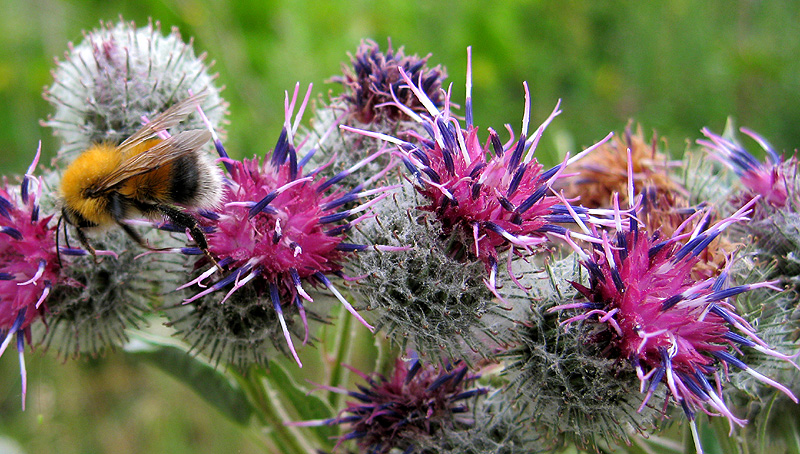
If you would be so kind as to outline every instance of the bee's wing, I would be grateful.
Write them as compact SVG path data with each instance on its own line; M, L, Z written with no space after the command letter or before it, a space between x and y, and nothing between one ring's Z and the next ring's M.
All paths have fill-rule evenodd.
M96 182L87 190L87 195L96 197L111 190L124 181L132 177L153 171L164 165L169 163L182 156L195 152L211 138L211 133L206 130L192 130L178 133L174 135L141 153L123 159L122 163L112 172Z
M160 131L166 130L178 124L195 110L198 105L204 100L207 95L207 91L204 91L189 97L175 104L160 114L124 141L118 146L118 150L123 153L149 139L156 135Z

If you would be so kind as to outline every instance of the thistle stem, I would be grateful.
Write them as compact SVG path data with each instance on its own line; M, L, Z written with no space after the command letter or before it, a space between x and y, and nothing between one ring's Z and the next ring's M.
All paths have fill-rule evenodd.
M281 452L287 454L302 454L314 452L314 447L308 443L308 435L302 433L300 428L283 425L287 418L282 417L279 403L274 401L272 397L275 393L270 392L266 380L262 379L263 371L252 368L246 376L235 372L230 373L248 396L262 425L270 430L269 434Z

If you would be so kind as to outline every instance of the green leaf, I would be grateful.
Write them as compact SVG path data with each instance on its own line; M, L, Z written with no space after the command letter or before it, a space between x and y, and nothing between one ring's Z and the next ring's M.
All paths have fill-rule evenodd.
M193 389L199 396L231 420L241 425L248 424L254 410L242 389L220 371L198 357L189 353L185 345L142 333L131 333L131 342L123 348L129 356L150 364L171 375L179 381Z

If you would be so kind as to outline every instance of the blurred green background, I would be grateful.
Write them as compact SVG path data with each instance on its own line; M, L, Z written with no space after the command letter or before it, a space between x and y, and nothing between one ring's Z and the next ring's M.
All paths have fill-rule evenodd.
M41 96L43 86L50 84L54 57L62 57L69 41L80 42L82 31L121 17L144 25L151 16L166 30L177 25L185 38L194 37L196 52L208 52L230 105L227 147L235 157L263 153L276 141L283 117L283 93L297 82L314 84L319 95L339 88L324 82L338 71L362 38L373 38L385 49L387 37L410 53L433 54L429 63L446 65L457 104L463 100L467 45L473 46L475 124L500 130L509 122L518 132L523 110L522 80L531 84L533 127L542 121L561 97L563 113L553 124L541 143L546 161L554 161L555 141L573 150L591 144L612 130L620 132L631 118L667 139L672 153L680 154L705 125L720 133L728 116L766 136L778 149L791 154L800 141L800 6L790 1L690 1L638 2L530 1L489 3L453 1L428 2L213 0L139 0L130 2L29 0L0 0L0 169L4 175L24 172L41 138L46 158L58 148L50 132L38 124L51 110ZM15 351L0 357L0 452L11 452L13 442L22 452L103 453L170 453L259 452L259 446L188 390L156 369L136 363L117 352L100 359L63 362L48 355L29 354L29 410L19 410L20 383Z

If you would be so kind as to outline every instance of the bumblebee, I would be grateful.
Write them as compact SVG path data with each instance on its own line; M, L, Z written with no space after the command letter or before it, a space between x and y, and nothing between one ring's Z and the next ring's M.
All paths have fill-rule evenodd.
M195 109L206 95L202 92L175 104L118 145L104 143L96 144L80 154L65 170L60 185L62 203L62 219L73 226L83 247L95 257L95 250L89 243L84 229L117 225L142 247L154 250L125 220L140 216L151 218L163 217L176 226L187 230L199 248L211 259L206 238L196 219L181 209L213 209L220 205L222 194L222 175L212 159L200 149L211 137L211 132L206 130L189 130L164 138L159 133L177 125Z

